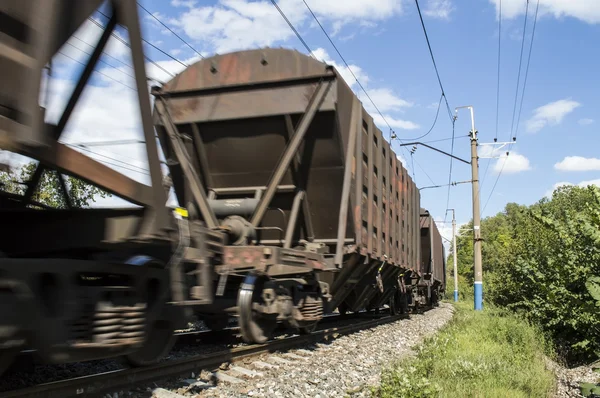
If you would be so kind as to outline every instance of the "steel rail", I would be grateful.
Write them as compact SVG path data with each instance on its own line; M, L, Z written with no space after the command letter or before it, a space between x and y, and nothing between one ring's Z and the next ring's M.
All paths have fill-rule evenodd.
M271 352L290 349L300 346L321 341L328 338L351 333L408 318L408 314L389 316L345 326L329 328L315 331L306 335L294 336L265 343L233 348L229 350L208 354L204 354L178 360L166 361L147 367L122 369L98 374L42 384L17 390L2 392L2 397L11 398L37 397L42 398L92 397L127 388L131 388L137 384L184 374L202 369L207 370L216 369L223 363Z

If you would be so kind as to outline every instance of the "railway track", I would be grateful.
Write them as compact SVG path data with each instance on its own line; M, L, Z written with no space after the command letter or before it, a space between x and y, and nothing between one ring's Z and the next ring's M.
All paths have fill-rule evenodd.
M3 392L2 396L8 398L41 397L51 398L82 397L94 397L120 390L132 388L138 384L201 371L199 370L212 371L218 379L218 368L221 364L266 353L286 350L351 333L407 318L407 314L392 316L381 316L377 318L337 327L327 327L305 335L298 335L276 339L264 344L254 344L229 349L217 352L162 362L153 366L141 368L127 368L88 376L42 384L17 390Z

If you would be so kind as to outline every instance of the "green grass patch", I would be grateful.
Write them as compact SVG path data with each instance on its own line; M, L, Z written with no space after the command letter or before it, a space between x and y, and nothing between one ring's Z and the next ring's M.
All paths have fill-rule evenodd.
M456 307L455 315L448 325L421 345L415 358L401 361L383 372L380 387L373 391L375 397L484 397L488 398L499 397L551 397L555 384L553 373L545 368L544 353L551 351L542 333L525 321L500 309L487 307L481 312L472 311L472 303L461 302Z

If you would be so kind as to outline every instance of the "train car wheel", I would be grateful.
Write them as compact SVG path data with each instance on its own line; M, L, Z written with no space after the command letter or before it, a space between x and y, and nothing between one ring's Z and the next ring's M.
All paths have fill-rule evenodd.
M348 307L346 303L345 305L345 302L343 302L339 304L338 307L337 306L340 315L344 316L346 315L348 311Z
M263 290L264 285L267 280L266 277L254 275L248 275L244 280L238 295L239 320L239 324L243 340L249 343L264 343L269 340L273 332L277 326L277 322L275 317L264 315L253 309L253 304L255 303L264 305Z
M154 323L142 347L137 351L125 357L126 361L131 365L136 367L149 365L157 363L161 358L167 355L173 346L176 340L172 323L168 321L161 320Z

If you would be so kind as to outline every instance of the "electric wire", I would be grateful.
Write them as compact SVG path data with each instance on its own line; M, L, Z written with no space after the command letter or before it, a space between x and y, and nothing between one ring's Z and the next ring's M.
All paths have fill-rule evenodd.
M418 137L412 138L404 138L404 140L409 141L413 141L418 140L425 137L431 133L437 122L439 113L441 107L441 103L443 98L443 93L440 97L434 121L431 127L428 131L428 132Z
M510 133L512 138L513 135L516 110L518 99L519 86L521 73L523 53L524 46L526 33L526 29L528 17L528 12L529 0L527 0L526 7L524 22L523 34L522 39L520 56L518 73L516 89L515 96L513 112L512 118L511 129Z
M134 70L133 66L130 65L109 54L105 51L103 51L102 54L118 62L124 66L132 70ZM95 48L94 46L80 38L75 35L71 37L77 40L91 48Z
M526 89L529 68L535 34L536 27L539 7L539 0L537 0L537 4L535 14L530 45L527 63L522 94L519 109L516 126L513 138L514 141L516 141L517 134L518 132L520 119L523 105L523 101Z
M302 1L313 17L332 46L360 88L362 90L381 118L390 130L389 139L390 146L392 146L392 137L395 136L398 141L403 142L395 133L392 136L393 129L392 127L373 100L367 91L358 79L341 53L315 14L305 0ZM305 46L311 55L312 52L301 36L296 30L276 3L275 0L271 0L280 13L288 23ZM402 149L407 153L409 152L405 147L401 146ZM413 173L414 175L414 168Z
M142 42L143 42L149 45L153 48L160 52L164 55L177 62L183 66L187 68L189 65L188 65L175 57L171 55L166 52L142 37L141 38ZM98 10L96 10L99 14L103 15L105 18L109 19L110 17Z
M271 2L276 8L292 30L307 50L310 56L314 58L316 58L315 57L312 51L308 45L304 40L300 34L289 20L285 14L278 5L275 0L271 0Z
M134 88L98 70L94 70L93 72L97 73L111 80L128 88L132 90L137 92L137 89ZM59 50L58 53L65 57L70 59L75 62L81 65L86 66L84 63L66 54Z
M137 2L138 6L147 13L153 18L170 32L183 42L186 45L199 56L203 59L205 58L202 54L193 47L185 40L165 24L157 17L140 4L140 2Z
M98 62L102 63L108 66L113 69L117 70L125 75L129 77L134 78L134 76L125 72L125 71L114 66L99 58ZM74 48L87 55L91 56L92 54L68 42L64 43Z
M517 121L517 129L512 139L516 140L516 137L518 129L518 121L520 118L523 100L526 88L526 84L531 55L532 51L535 29L537 22L538 13L539 7L539 0L537 2L536 11L534 19L533 29L528 58L525 77L524 82L523 90L521 98L521 103L519 113L519 118ZM491 198L496 187L500 177L506 165L507 160L510 153L510 151L505 158L500 171L497 176L494 184L492 188L481 213L483 215ZM525 30L522 36L525 37ZM527 0L527 7L529 3ZM526 15L527 17L527 10ZM512 130L511 135L512 137Z
M138 166L116 159L88 149L70 144L64 144L69 146L76 147L79 149L86 151L95 155L100 156L123 164L127 166L125 166L106 161L107 160L99 160L102 162L116 167L120 167L124 169L142 174L147 175L151 175L148 171Z
M443 97L444 97L449 117L452 123L454 123L454 121L451 110L443 86L435 59L427 32L421 12L418 0L415 0L416 5L422 27L426 40L429 51L433 64Z
M144 55L144 58L158 68L168 75L172 77L175 77L175 75L164 68L155 61L151 59L146 55ZM111 32L111 36L120 42L127 47L130 48L130 44L125 40L113 32ZM94 19L90 17L86 18L100 28L104 30L105 28L103 25ZM99 13L108 18L108 16L98 11Z

